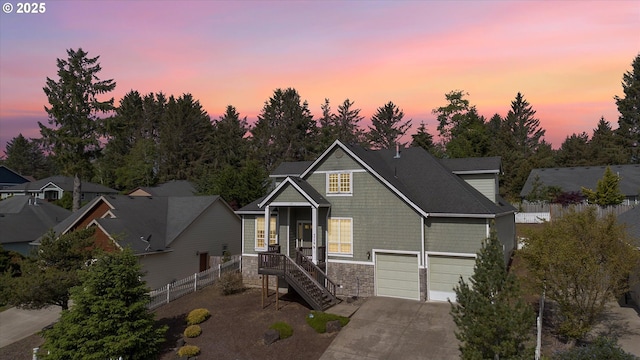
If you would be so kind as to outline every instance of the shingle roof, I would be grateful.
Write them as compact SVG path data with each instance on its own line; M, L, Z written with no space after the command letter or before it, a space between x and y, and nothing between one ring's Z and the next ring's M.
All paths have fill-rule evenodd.
M463 158L443 159L439 159L443 164L452 171L457 174L489 173L499 173L501 168L501 157L475 157L473 158Z
M31 242L37 239L49 230L71 215L71 211L65 209L54 204L35 199L29 196L14 196L0 201L0 242L4 244L8 243Z
M618 222L627 225L627 230L630 235L636 239L636 245L640 247L640 206L636 206L636 207L623 213L618 216Z
M185 180L174 180L152 187L141 187L137 188L146 192L152 196L192 196L196 194L196 190L194 185L190 182Z
M37 192L48 184L53 183L64 191L73 191L73 178L71 177L61 176L59 175L50 177L5 188L2 192ZM116 190L107 187L99 184L83 181L82 184L82 192L92 193L113 194L117 194Z
M203 211L217 201L222 199L218 196L153 197L116 195L111 195L98 198L86 205L63 222L54 228L57 234L66 231L99 202L107 202L111 208L111 212L116 218L106 217L94 221L118 241L121 246L125 247L130 246L136 254L165 250ZM140 239L148 240L148 243Z
M301 161L297 162L283 162L277 167L273 171L270 175L270 177L274 177L299 176L312 164L312 161Z
M520 194L521 197L525 197L531 192L536 177L539 177L539 181L546 186L559 186L563 191L570 192L579 192L584 187L595 190L597 186L597 182L603 177L606 166L592 166L586 167L550 168L534 169L530 172L529 176ZM635 164L633 165L614 165L610 167L613 172L619 174L621 178L619 183L620 191L628 197L637 196L640 191L640 165Z

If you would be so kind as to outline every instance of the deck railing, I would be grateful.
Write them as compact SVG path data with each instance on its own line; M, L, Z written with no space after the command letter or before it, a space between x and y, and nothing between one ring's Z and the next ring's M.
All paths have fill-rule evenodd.
M311 258L304 254L304 252L297 250L296 253L296 263L301 266L304 270L314 277L315 280L323 286L335 297L336 293L337 285L333 281L329 279L325 272L322 269L312 262Z
M326 262L326 247L324 246L321 246L317 247L317 258L319 263L323 263ZM309 258L312 258L312 247L299 247L297 250L301 252L305 256Z

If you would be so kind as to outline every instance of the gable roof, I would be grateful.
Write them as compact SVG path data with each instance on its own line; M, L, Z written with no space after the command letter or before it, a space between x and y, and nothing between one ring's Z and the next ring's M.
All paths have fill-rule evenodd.
M65 209L54 204L33 198L29 196L13 196L1 201L0 202L0 227L1 231L0 242L4 244L10 243L31 242L37 239L42 235L71 215L71 211Z
M152 187L139 187L129 193L131 194L129 195L140 196L133 193L140 190L147 194L141 196L194 196L196 192L195 186L190 182L186 180L174 180Z
M153 197L152 197L119 195L99 196L53 229L58 235L68 232L85 219L86 215L97 208L101 204L106 204L110 209L105 217L94 219L92 223L101 227L105 232L116 240L120 246L125 247L130 246L136 254L170 251L170 245L208 208L216 202L220 201L229 208L230 214L234 211L218 196Z
M636 206L636 207L621 214L617 217L619 223L625 224L628 232L631 236L635 238L636 242L636 246L640 246L640 206Z
M278 178L285 177L289 176L298 177L314 162L310 161L300 161L298 162L283 162L277 167L273 171L269 176Z
M580 192L582 187L589 188L595 190L597 186L597 182L602 178L607 166L591 166L589 167L546 168L533 169L530 173L528 178L519 195L524 198L532 191L536 177L539 177L539 181L546 186L559 186L563 191L570 192ZM638 196L640 189L640 165L636 164L630 165L614 165L610 166L612 172L619 174L620 178L619 187L621 192L628 197Z
M487 198L474 188L463 180L422 148L413 148L403 149L398 158L394 150L369 150L356 145L346 145L337 140L301 173L300 177L304 179L308 176L335 150L339 148L344 151L388 188L423 216L455 216L491 218L501 214L516 211L512 206L504 203L497 204ZM241 208L237 213L256 213L265 202L266 197Z
M312 205L317 208L320 207L327 207L331 204L307 182L297 177L287 177L280 185L257 203L257 207L261 208L281 191L280 190L287 186L291 186L300 194Z
M31 181L28 178L21 175L15 171L3 165L0 165L0 189L16 185Z
M73 191L73 178L71 177L62 176L58 175L31 182L28 182L6 188L0 191L5 192L39 192L46 187L51 184L55 185L64 191ZM117 194L116 190L107 187L99 184L83 181L82 184L82 192L89 193Z

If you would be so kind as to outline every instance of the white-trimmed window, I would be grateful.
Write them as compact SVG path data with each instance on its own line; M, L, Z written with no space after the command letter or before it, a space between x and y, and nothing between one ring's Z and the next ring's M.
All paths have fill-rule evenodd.
M327 174L327 187L326 191L327 195L352 195L352 176L351 172L332 172Z
M353 255L353 236L352 218L328 218L328 253L335 255Z
M264 216L256 217L256 230L255 243L257 249L264 249L268 246L265 245L265 220ZM277 244L276 235L276 218L272 216L270 217L269 236L269 245Z

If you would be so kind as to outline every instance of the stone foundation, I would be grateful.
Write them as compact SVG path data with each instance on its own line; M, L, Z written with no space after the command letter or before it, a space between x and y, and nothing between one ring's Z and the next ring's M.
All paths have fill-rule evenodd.
M242 256L242 270L243 282L245 286L260 287L262 283L262 276L257 273L258 267L258 256Z
M338 296L348 296L369 297L375 295L374 280L374 265L339 263L330 263L327 265L328 271L327 276L339 286L336 292Z

